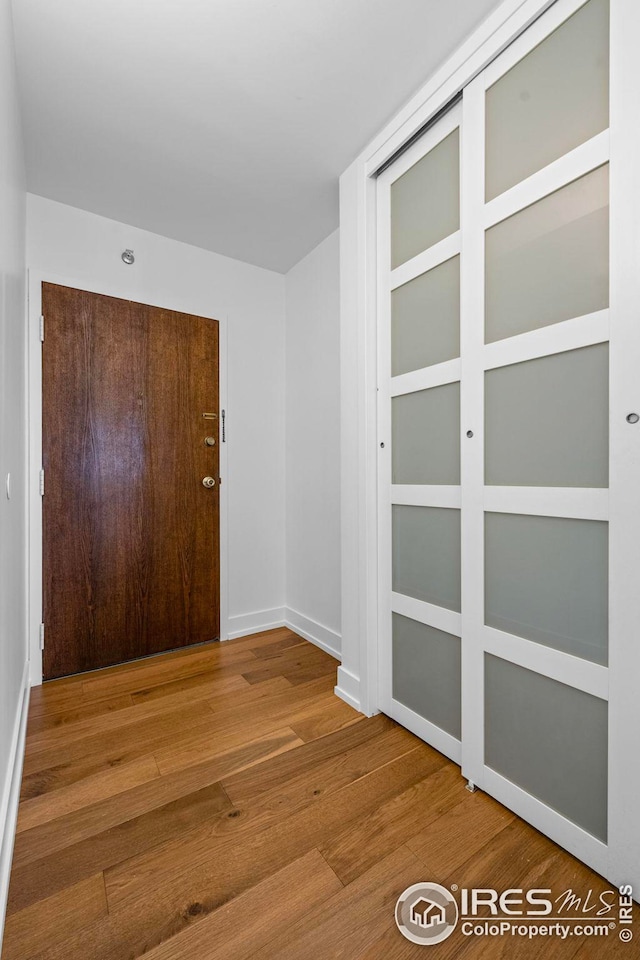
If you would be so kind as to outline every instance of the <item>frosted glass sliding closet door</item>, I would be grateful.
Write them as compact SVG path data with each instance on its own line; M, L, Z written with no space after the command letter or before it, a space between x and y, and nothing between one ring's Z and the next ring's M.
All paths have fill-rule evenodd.
M460 191L461 107L457 106L379 178L379 395L380 448L380 579L379 588L381 708L457 762L461 761L461 467L460 298L461 270Z
M378 555L379 707L461 765L463 774L600 871L610 863L611 798L610 659L613 643L626 644L625 636L611 637L612 550L610 516L612 385L628 328L610 318L610 192L616 168L609 161L609 0L559 0L464 89L462 99L378 177Z

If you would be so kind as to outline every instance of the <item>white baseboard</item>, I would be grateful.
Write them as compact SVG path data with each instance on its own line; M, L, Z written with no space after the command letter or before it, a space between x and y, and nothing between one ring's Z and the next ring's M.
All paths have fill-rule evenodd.
M21 690L15 719L8 765L0 808L0 952L2 947L2 939L8 894L18 809L26 736L27 719L30 693L29 676L29 665L27 661L24 667Z
M324 650L336 659L341 661L341 638L339 634L327 627L291 608L285 607L279 607L228 618L227 636L221 639L235 639L271 629L285 626Z
M280 607L254 612L247 614L229 617L227 636L220 639L229 640L280 627L285 626L285 607Z
M285 608L285 624L288 628L322 649L337 660L341 662L341 637L338 633L291 608Z
M359 678L345 668L341 666L338 670L337 684L334 690L335 694L355 709L362 713L363 712L360 700L360 683Z

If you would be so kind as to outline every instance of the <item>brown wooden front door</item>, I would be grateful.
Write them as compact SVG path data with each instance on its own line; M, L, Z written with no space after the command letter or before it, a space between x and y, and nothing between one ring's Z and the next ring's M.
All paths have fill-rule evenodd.
M42 289L46 336L43 346L43 464L45 471L45 494L43 499L44 677L48 679L100 667L219 637L219 519L218 322L212 320L46 283ZM211 489L202 484L207 475L216 481Z

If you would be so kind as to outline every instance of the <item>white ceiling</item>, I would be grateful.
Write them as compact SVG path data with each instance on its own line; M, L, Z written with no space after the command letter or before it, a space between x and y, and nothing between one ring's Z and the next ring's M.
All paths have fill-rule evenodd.
M337 177L383 125L497 4L495 0L64 0L13 0L18 64L27 154L28 188L31 192L283 273L338 225Z

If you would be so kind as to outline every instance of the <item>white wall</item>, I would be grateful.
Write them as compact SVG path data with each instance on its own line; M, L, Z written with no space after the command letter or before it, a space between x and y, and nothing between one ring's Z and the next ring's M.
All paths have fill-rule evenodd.
M340 580L340 395L339 232L335 231L286 275L286 580L287 620L295 628L339 656L341 639Z
M0 0L0 932L5 907L15 811L15 792L10 797L18 738L20 711L25 687L27 651L25 579L26 575L25 490L25 339L24 304L25 190L21 132L16 93L13 35L9 0ZM8 472L11 476L11 499L7 499L5 483ZM19 761L15 774L19 778Z
M228 475L223 477L228 499L228 558L227 563L229 636L283 622L285 601L284 426L284 329L285 283L284 276L30 194L27 199L27 263L30 272L108 294L227 321L228 338L227 399ZM137 260L133 266L123 265L120 252L131 247Z

